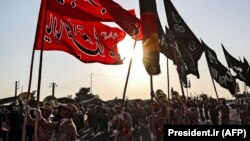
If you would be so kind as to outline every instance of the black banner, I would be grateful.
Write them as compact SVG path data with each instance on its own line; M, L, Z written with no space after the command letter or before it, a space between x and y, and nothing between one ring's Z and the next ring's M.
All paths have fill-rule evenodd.
M184 61L186 69L186 74L192 74L196 76L199 78L198 64L198 60L199 60L204 50L200 42L179 14L170 0L164 0L165 9L167 16L169 27L174 36L176 42L177 42L179 53L180 51L181 56Z
M203 47L204 45L206 58L211 75L214 80L223 87L229 90L232 95L236 94L235 93L235 86L234 86L236 83L235 79L231 74L229 70L217 59L217 57L216 53L203 42L202 43Z
M225 56L228 66L236 73L236 78L237 78L242 81L246 82L247 80L247 71L246 71L247 69L243 62L240 61L236 59L230 54L227 51L224 47L222 43L222 46Z

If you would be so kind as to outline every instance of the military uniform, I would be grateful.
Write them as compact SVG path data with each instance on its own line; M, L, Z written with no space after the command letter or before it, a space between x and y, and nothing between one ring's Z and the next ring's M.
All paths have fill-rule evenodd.
M226 101L222 101L222 105L220 107L221 119L221 123L222 125L226 125L229 124L229 119L230 111L229 106L226 105Z
M39 121L37 129L37 135L38 141L53 141L53 137L55 129L55 126L54 125L44 124L45 121ZM51 121L47 121L45 122L51 123Z
M53 123L49 118L43 119L45 118L41 119L38 123L37 132L37 140L40 141L53 141L53 137L54 133L57 123ZM35 119L33 118L29 115L27 118L27 124L33 126L35 125ZM51 111L49 112L52 113L52 107L51 109L47 107L46 108L42 107L43 108Z
M240 114L241 122L243 125L247 125L249 122L250 118L249 114L250 115L249 113L250 111L249 103L244 102L244 100L242 100L240 104Z
M58 127L57 140L55 141L76 141L77 136L77 132L76 127L73 121L73 116L74 118L77 114L77 107L72 104L63 104L58 107L63 107L69 110L71 118L63 118L59 121L61 122L49 122L43 119L43 118L39 121L40 127L45 127L53 129L57 129ZM45 136L41 136L42 140L43 141L44 141Z
M196 103L192 100L190 99L188 99L187 102L186 107L187 107L186 111L187 110L186 112L187 124L192 125L197 125L198 123L198 116L199 118L198 113L198 111Z
M57 141L76 141L77 136L76 136L77 134L76 127L72 119L62 119L60 123L58 133L58 137Z
M203 99L202 101L204 108L205 120L208 121L210 119L209 114L209 101L207 99Z
M130 114L126 112L122 111L124 112L120 112L122 113L116 115L113 120L113 125L115 134L115 138L114 141L132 141L132 133L131 129L132 125L132 119Z
M211 120L213 125L218 125L219 110L217 103L217 100L215 99L211 99L209 105L209 111Z
M164 124L165 126L168 122L168 120L167 107L165 105L161 105L164 103L160 103L154 102L153 105L154 110L152 114L149 117L149 130L151 138L152 141L163 141L164 135L163 137L164 129Z
M198 103L197 107L198 105L198 107L200 118L203 123L205 120L203 109L203 105L201 101L199 99Z
M183 125L183 117L184 115L182 103L179 99L174 99L172 102L171 106L170 115L171 124L176 125Z

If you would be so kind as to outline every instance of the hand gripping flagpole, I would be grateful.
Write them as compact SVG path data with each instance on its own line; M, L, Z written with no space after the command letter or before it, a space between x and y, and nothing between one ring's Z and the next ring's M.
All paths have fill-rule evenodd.
M41 80L42 67L43 57L44 45L42 40L40 55L39 68L38 80L37 93L37 102L36 109L39 109L40 94ZM46 20L46 1L48 0L42 0L42 5L41 3L42 8L42 12L41 10L40 13L42 15L39 15L39 18L43 18L42 21L43 26L41 27L37 27L39 28L43 28L45 24ZM35 141L38 141L38 114L36 114L35 124L34 131L34 135ZM43 32L44 34L44 29L42 29L42 35L44 35ZM44 17L40 17L40 16L42 16Z
M128 70L126 80L124 89L123 94L122 104L122 108L123 108L125 100L127 86L130 73L132 64L134 51L136 46L136 41L137 43L136 39L134 42L133 51L132 57L131 57Z
M29 103L30 98L31 84L32 80L33 68L34 61L35 49L35 43L33 48L31 61L30 72L29 80L28 91L28 96L27 101L25 105L24 116L23 128L22 133L22 141L25 141L26 139L26 127L27 121L28 111L26 111L27 107ZM46 2L46 0L42 0L41 2L40 9L39 18L37 19L42 18L46 19L45 16L41 15L41 13L42 11L44 15L45 14ZM41 61L43 49L43 44L42 47L40 58L40 68L38 69L41 69ZM37 23L37 29L39 26L39 19ZM39 91L38 92L40 98L40 86L39 87ZM45 19L44 21L43 25L45 23ZM40 83L38 84L39 86L40 84ZM36 33L37 35L37 30ZM36 137L35 140L36 141ZM40 70L39 71L40 73Z
M44 49L43 45L42 45L40 53L40 56L39 69L38 81L37 94L36 110L39 109L40 94L41 78L42 69L43 55L43 47ZM35 123L34 131L34 135L35 141L38 141L38 133L37 135L38 131L38 114L36 114Z
M26 139L26 128L27 120L28 112L26 111L28 104L29 106L30 93L31 87L32 75L33 71L34 57L35 51L33 48L31 62L30 71L29 82L28 89L27 93L28 91L28 96L27 100L25 104L24 117L23 127L22 134L22 141L25 141Z

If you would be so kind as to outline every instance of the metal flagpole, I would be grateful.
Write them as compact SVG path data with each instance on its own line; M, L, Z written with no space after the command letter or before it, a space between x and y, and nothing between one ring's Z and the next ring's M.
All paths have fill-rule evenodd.
M167 79L168 83L168 100L170 100L170 85L169 81L170 83L169 76L169 61L167 57L167 77L168 81Z
M182 93L182 96L185 97L185 95L182 82L181 79L180 74L178 72L180 84Z
M39 109L40 93L41 84L42 68L43 57L44 45L42 40L40 55L39 68L38 80L37 93L37 102L36 109ZM34 133L34 137L35 141L38 141L38 114L36 114L35 122ZM45 11L46 9L46 0L42 0L42 9L43 11L41 12L45 12L43 14L45 14L45 15L43 15L45 16L40 18L44 18L43 21L44 22L43 25L45 25L46 19L46 15ZM44 30L42 30L42 35L44 35Z
M216 87L214 81L212 77L211 72L210 73L210 74L214 88L216 95L218 101L219 99Z
M28 92L28 96L25 106L25 110L24 121L23 126L22 137L22 141L25 141L26 139L26 130L27 118L28 114L27 112L29 111L26 111L27 107L28 106L31 93L30 94L31 88L32 79L33 69L34 60L35 50L33 46L33 48L31 62L30 70L29 81L28 89L27 94ZM40 6L40 11L43 10L44 14L45 13L44 11L46 7L46 0L42 0ZM39 18L37 19L42 18L46 19L46 15L45 17L41 17L40 13L39 14ZM37 29L39 24L39 19L37 23ZM43 44L42 47L41 54L43 50ZM39 93L40 95L40 91L39 89ZM45 19L44 22L45 24ZM37 30L36 33L37 35ZM34 45L35 47L35 42ZM35 140L36 141L36 137Z
M43 48L44 48L42 44L40 55L39 68L38 82L37 93L37 102L36 109L39 109L40 93L41 81L42 68L43 56ZM36 113L35 125L34 130L35 135L34 133L35 141L39 140L38 139L37 131L38 129L38 117Z
M179 77L180 85L181 87L183 97L185 97L184 90L183 90L183 85L182 84L181 78L179 73L177 69L177 72ZM177 43L175 42L175 51L174 52L175 61L178 66L178 64L177 64L176 51L178 49L178 46ZM181 59L183 59L181 58ZM181 56L180 56L181 57Z
M125 85L123 93L122 106L123 109L125 99L127 86L130 73L133 59L133 55L132 53L132 56L130 60L129 66L126 79ZM135 39L133 48L133 54L134 52L136 46L136 42L137 42Z
M150 89L151 93L150 91L151 95L151 104L153 101L153 97L154 93L153 86L153 79L151 74L150 76Z
M28 104L29 106L30 92L31 88L32 76L33 71L34 57L35 51L33 48L31 60L30 70L29 81L28 89L27 93L28 91L28 96L27 100L25 104L25 109L27 109ZM23 127L22 134L22 141L25 141L26 137L26 130L27 118L27 114L28 114L25 110L24 117Z

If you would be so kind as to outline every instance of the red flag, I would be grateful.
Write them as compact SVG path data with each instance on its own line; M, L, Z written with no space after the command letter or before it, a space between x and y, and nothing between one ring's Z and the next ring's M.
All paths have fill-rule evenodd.
M136 40L141 40L142 38L142 34L140 18L139 20L132 11L128 11L124 9L117 3L112 0L97 0L95 1L99 1L99 2L102 6L106 8L107 12L122 29L133 38Z
M104 7L99 4L98 0L55 0L47 0L46 5L46 10L48 11L52 11L56 13L60 13L62 15L73 18L88 21L113 21L113 18L109 15Z
M121 30L117 28L112 28L98 22L87 22L70 17L64 15L58 11L54 12L56 11L46 8L52 0L47 1L46 5L46 0L42 0L42 7L40 11L36 37L34 49L40 50L42 45L44 50L57 50L66 52L74 56L83 62L89 63L92 62L99 62L105 64L121 64L122 62L119 55L117 47L117 43L122 40L123 40L126 34Z
M46 9L65 16L81 20L88 21L98 21L115 22L127 33L135 39L139 40L142 38L140 30L140 19L136 18L134 10L127 10L123 9L120 5L116 3L111 0L77 0L79 1L73 0L49 0L46 5Z

